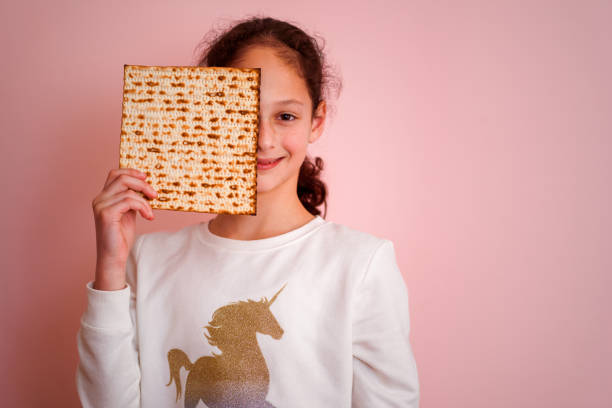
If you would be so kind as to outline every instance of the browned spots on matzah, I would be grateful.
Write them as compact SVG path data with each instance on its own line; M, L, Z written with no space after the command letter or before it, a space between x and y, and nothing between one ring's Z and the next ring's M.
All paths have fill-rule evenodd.
M124 90L120 153L120 168L134 168L147 172L147 180L158 193L158 197L149 201L152 208L185 211L237 214L256 214L256 154L258 131L259 97L260 70L222 67L156 67L124 65ZM243 125L253 123L248 127Z

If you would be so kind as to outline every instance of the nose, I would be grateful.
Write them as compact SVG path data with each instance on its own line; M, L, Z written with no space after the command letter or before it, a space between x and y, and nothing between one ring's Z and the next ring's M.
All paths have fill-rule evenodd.
M274 130L266 120L259 119L259 124L258 147L260 151L265 151L272 150L275 146L275 137Z

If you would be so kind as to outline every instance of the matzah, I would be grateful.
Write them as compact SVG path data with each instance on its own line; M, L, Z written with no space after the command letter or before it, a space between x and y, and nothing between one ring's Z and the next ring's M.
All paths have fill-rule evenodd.
M135 168L147 174L147 181L158 193L157 197L148 201L152 208L159 209L213 213L256 214L257 166L256 158L259 112L260 68L241 69L228 67L156 66L124 65L124 82L120 153L120 168Z

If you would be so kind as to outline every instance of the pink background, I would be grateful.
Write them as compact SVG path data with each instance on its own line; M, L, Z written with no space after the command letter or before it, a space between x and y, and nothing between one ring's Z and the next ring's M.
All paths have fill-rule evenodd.
M85 303L85 284L94 277L95 233L91 201L100 191L109 169L118 166L123 64L160 65L193 65L196 45L210 28L250 14L262 13L296 22L326 38L328 58L339 67L345 87L336 105L338 112L311 153L325 158L325 180L330 188L328 219L393 240L410 295L412 340L418 365L423 407L612 407L611 235L612 107L612 5L605 1L419 1L375 2L376 7L329 1L287 2L242 0L217 2L191 1L42 1L2 2L2 99L2 255L2 406L79 406L73 377L77 362L76 335ZM211 216L157 210L154 223L140 219L137 233L176 229Z

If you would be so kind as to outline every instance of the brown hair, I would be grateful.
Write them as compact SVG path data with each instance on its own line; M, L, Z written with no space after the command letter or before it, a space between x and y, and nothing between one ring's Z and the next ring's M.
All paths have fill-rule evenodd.
M277 49L281 58L289 65L295 68L297 73L305 80L312 103L312 118L321 101L329 101L329 90L335 90L338 96L342 85L340 81L332 72L332 67L327 65L323 52L324 45L320 45L314 37L309 35L295 25L287 22L268 17L253 16L237 22L231 27L220 32L212 29L202 43L205 47L197 62L197 66L228 66L240 56L250 45L265 45ZM300 201L311 214L320 216L321 212L317 207L325 205L324 219L327 212L327 185L318 177L323 169L323 161L319 156L312 162L307 155L301 166L297 186L297 193Z

